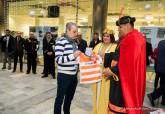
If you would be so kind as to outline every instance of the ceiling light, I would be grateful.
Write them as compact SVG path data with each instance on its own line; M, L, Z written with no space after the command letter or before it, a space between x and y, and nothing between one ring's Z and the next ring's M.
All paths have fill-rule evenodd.
M1 36L4 36L6 34L3 32L1 32Z
M152 24L151 23L153 19L153 16L149 14L150 15L145 15L145 20L146 20L148 24Z
M146 4L144 8L146 10L150 10L151 8L151 4Z
M35 10L31 10L29 13L30 16L33 17L35 16Z

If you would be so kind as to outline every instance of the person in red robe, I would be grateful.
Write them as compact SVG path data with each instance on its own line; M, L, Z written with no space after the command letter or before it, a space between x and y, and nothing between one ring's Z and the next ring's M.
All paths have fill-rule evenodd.
M145 39L142 34L143 33L138 32L138 30L134 29L134 25L135 19L134 17L126 16L122 17L116 22L117 27L118 25L119 36L121 39L120 38L119 49L119 58L117 62L116 62L118 67L119 73L119 78L121 86L121 90L120 88L122 95L124 104L124 108L126 112L124 112L123 108L118 108L118 111L117 114L125 113L128 114L141 114L142 112L143 103L144 99L146 83L146 43ZM114 105L113 104L114 109L117 109ZM111 66L113 64L114 64L112 60ZM106 71L107 75L108 75L108 70ZM114 94L119 94L117 93L116 93L114 90ZM110 110L114 112L114 110L112 109Z
M146 42L142 34L143 33L138 32L138 30L134 29L134 26L135 18L133 18L129 16L124 16L117 21L116 24L118 27L119 32L119 36L123 38L120 44L120 51L119 65L119 69L121 84L122 91L123 95L124 103L126 108L127 114L141 114L142 110L143 103L144 99L146 83Z

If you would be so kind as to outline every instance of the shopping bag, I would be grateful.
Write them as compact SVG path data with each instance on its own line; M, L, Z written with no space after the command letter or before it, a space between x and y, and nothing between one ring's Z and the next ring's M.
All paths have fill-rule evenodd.
M98 55L93 53L91 57L87 56L86 55L82 53L83 54L80 54L79 64L80 74L80 84L90 84L98 82L102 80L102 58Z

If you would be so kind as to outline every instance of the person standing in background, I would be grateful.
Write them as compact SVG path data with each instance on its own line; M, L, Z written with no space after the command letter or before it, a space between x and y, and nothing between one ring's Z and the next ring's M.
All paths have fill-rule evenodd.
M37 60L37 52L39 48L38 43L38 41L35 37L33 32L30 32L29 36L30 34L30 36L27 40L26 38L25 45L25 49L27 53L27 74L29 74L31 70L31 66L32 68L33 75L34 74L36 74Z
M43 68L43 72L40 74L45 74L46 62L46 53L44 53L44 47L43 50L43 63L44 67ZM44 41L46 41L46 33L43 38L43 42L42 42L44 46Z
M82 37L82 34L78 33L77 44L78 44L78 48L81 52L85 53L86 47L87 49L87 44L86 39L85 41Z
M90 43L89 48L90 46L93 50L95 46L101 42L99 39L99 35L96 31L93 36L93 38Z
M2 37L0 40L2 53L3 57L3 65L2 70L5 69L6 69L6 63L8 60L8 70L12 69L11 68L11 62L12 56L14 53L14 49L15 51L14 46L14 39L12 35L11 37L10 30L7 29L5 32L5 35L3 36Z
M160 78L160 86L159 88L155 88L157 89L153 92L147 95L150 101L152 106L155 106L154 100L155 100L162 96L162 99L161 104L165 106L165 58L164 60L165 56L165 40L163 40L159 42L157 52L157 62L156 71Z
M149 66L150 64L150 60L153 53L152 48L152 44L150 42L146 41L146 65ZM145 35L145 37L146 37L146 36Z
M54 51L55 45L55 41L53 37L52 39L52 36L50 32L47 32L45 38L43 40L43 46L44 60L45 60L44 63L44 76L43 74L42 78L48 77L49 72L52 76L54 80L55 78L55 59L54 61L55 57L55 53Z
M16 72L17 65L18 59L19 56L20 68L20 72L23 72L23 59L24 49L24 45L25 41L23 37L22 39L21 32L18 32L17 35L14 40L15 41L15 45L13 46L15 46L14 59L14 65L13 72Z
M155 74L154 88L154 92L156 90L159 84L158 81L159 83L159 77L160 79L159 72L158 74L156 67L157 69L157 59L158 49L157 46L154 50L152 55L151 56L151 57L154 61L154 68L156 76Z

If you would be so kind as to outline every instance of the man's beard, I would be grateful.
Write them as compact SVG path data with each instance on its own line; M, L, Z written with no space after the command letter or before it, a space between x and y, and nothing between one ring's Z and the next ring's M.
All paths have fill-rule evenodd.
M118 36L120 39L122 36L122 35L119 31Z

